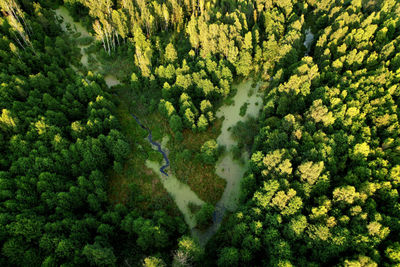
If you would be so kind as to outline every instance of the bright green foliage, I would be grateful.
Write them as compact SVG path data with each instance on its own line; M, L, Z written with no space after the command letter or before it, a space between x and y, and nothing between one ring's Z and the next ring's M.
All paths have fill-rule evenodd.
M213 257L211 261L221 265L260 266L314 266L333 265L356 266L391 266L398 263L399 223L399 143L395 141L399 136L398 113L399 95L397 91L399 78L394 72L398 66L397 49L399 32L394 30L392 20L399 22L397 12L400 7L397 1L381 1L371 6L361 1L353 1L348 5L342 2L322 1L307 1L307 6L300 7L294 0L268 3L281 9L263 11L264 29L275 36L263 42L263 56L269 60L263 67L265 76L269 81L259 133L255 138L249 172L243 179L241 208L230 216L225 226L209 244L207 250ZM313 33L318 33L306 57L297 47L304 36L301 31L303 18L287 22L288 16L308 15L316 22L309 21ZM244 244L261 237L263 246L246 249ZM236 65L237 74L246 72L246 59ZM258 233L248 226L255 225L260 222L264 225ZM240 51L239 59L244 59L244 52Z
M400 244L397 242L395 242L395 243L387 248L385 252L386 256L389 258L392 263L396 263L396 264L400 263Z
M156 257L148 257L146 258L145 258L143 263L143 267L164 267L166 266L162 259L160 259Z
M208 125L208 121L204 115L205 114L201 114L201 115L198 120L197 125L198 130L201 131L205 131L207 129Z
M295 0L207 1L82 0L44 1L0 0L0 151L0 226L1 266L111 266L115 265L174 266L390 266L399 264L400 208L399 203L400 151L398 115L400 74L399 2L394 0L361 1ZM88 73L77 63L75 42L63 34L49 7L61 2L79 19L92 29L98 41L90 50L103 46L107 54L132 62L131 77L122 77L121 81L129 81L133 100L153 112L158 107L169 123L177 141L182 141L182 128L204 131L214 122L217 107L231 91L233 81L252 76L267 81L261 118L232 127L233 138L239 141L238 150L252 153L248 171L242 181L239 209L223 220L221 231L207 244L205 254L192 239L181 237L186 229L179 216L162 213L169 200L142 208L143 197L136 189L125 202L117 205L108 201L109 169L122 173L128 156L146 157L133 140L126 140L121 133L114 106L119 95L111 96L102 77ZM212 165L217 161L218 147L214 139L204 143L196 159ZM210 222L211 206L205 207L198 219L199 227L206 227ZM309 50L303 46L307 26L315 34ZM130 68L122 59L112 69Z
M213 164L215 163L217 159L218 145L215 140L209 140L204 143L201 148L201 156L204 163L209 164Z
M178 246L178 250L184 252L188 257L190 259L194 262L200 262L201 259L204 255L204 249L192 238L185 236L179 240Z
M169 43L166 48L165 51L165 57L168 62L175 62L177 59L177 53L175 49L173 44L171 43Z

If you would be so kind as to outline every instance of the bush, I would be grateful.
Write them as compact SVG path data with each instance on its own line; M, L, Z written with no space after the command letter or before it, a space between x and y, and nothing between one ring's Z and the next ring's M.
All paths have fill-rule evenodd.
M246 113L249 103L247 103L247 102L243 104L240 108L239 115L242 117L244 117Z
M204 229L211 225L212 224L213 214L215 209L213 205L206 202L196 214L195 216L197 224L197 227L200 229Z
M204 143L201 148L201 157L203 162L211 165L216 163L218 152L218 145L215 140L209 140Z

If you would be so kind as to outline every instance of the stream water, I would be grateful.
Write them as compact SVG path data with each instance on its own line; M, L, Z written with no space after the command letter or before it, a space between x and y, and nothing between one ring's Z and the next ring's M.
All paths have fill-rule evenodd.
M80 33L80 37L88 37L92 36L90 34L80 23L74 22L73 18L70 15L68 11L65 7L62 6L55 10L55 12L57 16L62 18L64 20L61 24L62 29L67 32L72 33ZM88 67L88 56L85 52L84 49L88 46L82 45L78 45L81 51L82 57L81 59L81 63L86 67Z
M148 141L157 148L158 151L162 154L164 159L166 163L160 167L159 171L163 174L167 176L169 175L165 172L165 170L170 164L169 160L166 154L162 149L160 144L154 141L153 140L151 131L141 123L139 119L133 114L130 114L143 129L147 130L148 134Z
M250 79L237 85L236 84L237 92L233 99L233 105L225 105L220 108L217 113L217 117L224 117L221 129L221 133L217 139L218 145L226 147L226 152L221 156L216 165L216 174L226 180L227 184L221 199L216 203L215 210L213 217L213 224L205 231L200 231L193 229L193 234L199 239L200 243L204 245L212 236L218 230L226 212L227 211L233 211L237 208L240 191L240 185L241 179L247 169L247 164L249 156L246 152L243 156L245 164L241 164L240 162L233 159L233 154L231 150L236 144L231 135L230 129L240 121L244 121L248 116L258 117L262 104L262 95L258 91L260 83L254 88L252 88L253 81ZM248 104L245 117L239 117L240 109L244 103Z
M199 231L194 228L196 224L195 217L191 212L188 206L189 202L200 206L205 203L193 192L187 184L181 182L172 174L168 175L165 170L169 165L169 160L167 154L162 148L167 146L168 138L163 138L162 144L153 141L151 131L143 125L137 117L131 114L140 126L148 131L148 140L164 157L165 165L147 160L145 165L158 174L164 187L173 198L176 204L183 215L187 224L191 228L193 236L197 237L201 244L204 245L218 229L221 223L226 211L234 211L238 204L238 198L240 191L240 181L247 168L248 154L243 155L246 164L241 164L233 159L232 148L236 143L233 139L229 129L239 121L246 119L239 116L240 108L243 104L248 103L246 116L252 116L257 117L262 106L262 98L260 93L258 93L259 83L255 88L251 88L252 80L248 80L236 86L237 92L233 99L233 105L225 105L220 108L216 115L219 117L224 117L220 134L217 139L218 144L226 147L226 151L219 159L216 166L216 173L228 182L220 200L216 205L213 217L213 224L205 231ZM64 31L69 31L67 25L70 24L72 33L77 32L81 33L81 37L91 36L82 25L73 21L66 8L61 7L55 11L57 16L63 18L62 27ZM106 75L105 79L107 86L111 87L120 83L118 79L111 75ZM81 63L88 68L88 56L85 51L85 46L79 46L81 50L82 56Z

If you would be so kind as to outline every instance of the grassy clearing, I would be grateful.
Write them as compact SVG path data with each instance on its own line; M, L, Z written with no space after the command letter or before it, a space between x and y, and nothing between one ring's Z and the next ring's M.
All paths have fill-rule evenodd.
M193 191L197 194L199 198L209 203L216 204L221 197L225 188L226 181L215 174L215 166L205 165L199 157L201 146L207 141L211 139L216 139L220 132L221 120L216 120L213 126L206 131L201 133L194 133L190 130L183 131L183 141L176 140L174 134L170 128L166 119L156 111L141 118L144 124L151 129L153 135L153 139L160 142L163 136L167 135L171 136L170 140L167 147L168 152L168 157L171 163L170 168L176 177L181 181L188 184ZM181 158L185 150L190 152L190 156L186 158Z
M172 170L178 179L188 184L195 193L203 200L209 203L216 204L223 194L226 184L225 180L215 174L215 165L207 165L203 163L199 156L201 146L207 141L211 139L216 139L219 134L222 121L217 119L212 126L207 131L200 133L194 133L190 130L185 130L183 133L184 140L180 142L172 138L169 144L170 153L169 158L171 162L171 166Z
M169 168L179 180L189 185L192 190L197 194L199 198L209 203L215 204L221 197L225 188L226 181L215 174L215 166L205 165L199 157L201 146L207 141L211 139L216 139L220 132L222 121L217 119L207 131L199 133L194 133L188 129L183 131L183 141L179 141L175 139L175 135L170 128L167 120L156 110L149 112L149 106L140 102L139 97L135 97L127 88L119 91L120 99L135 99L134 105L130 105L130 110L139 117L142 123L152 131L153 140L161 142L163 136L171 136L167 146L168 157L171 164ZM190 156L182 159L182 154L189 152Z
M117 108L117 115L122 127L123 134L127 137L132 149L128 159L123 166L123 171L119 174L112 170L108 171L109 183L109 199L112 204L132 202L142 208L144 212L152 210L164 209L170 214L178 216L179 212L173 200L161 183L157 175L150 169L146 167L145 162L149 155L153 150L145 138L148 133L142 129L130 115L127 106L126 102L121 102Z

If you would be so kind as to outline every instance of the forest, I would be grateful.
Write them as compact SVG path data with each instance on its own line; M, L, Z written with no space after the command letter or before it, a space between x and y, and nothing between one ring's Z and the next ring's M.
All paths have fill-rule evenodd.
M400 130L397 107L400 103L400 2L392 0L109 0L0 0L0 232L0 266L139 266L152 267L175 266L400 266Z

